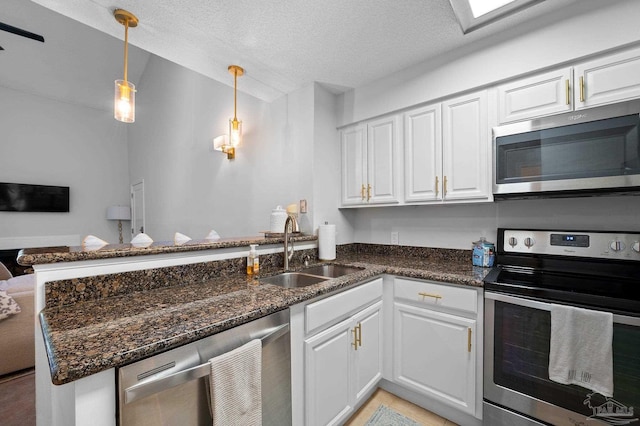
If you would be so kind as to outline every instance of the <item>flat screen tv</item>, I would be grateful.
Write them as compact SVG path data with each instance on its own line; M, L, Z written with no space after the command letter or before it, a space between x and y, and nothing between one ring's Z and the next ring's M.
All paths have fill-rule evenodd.
M46 212L69 212L69 197L70 187L8 183L0 183L0 211Z

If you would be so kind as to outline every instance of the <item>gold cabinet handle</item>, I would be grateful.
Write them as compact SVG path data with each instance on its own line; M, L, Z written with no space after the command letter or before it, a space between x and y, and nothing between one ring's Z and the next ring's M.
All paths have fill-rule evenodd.
M350 344L354 347L354 351L358 349L358 346L362 346L361 339L361 323L358 323L358 325L354 327L352 331L354 339L353 343Z
M428 297L435 298L437 302L437 300L442 298L442 296L437 294L433 294L421 292L419 292L418 295L423 297L422 298L423 301L425 297Z
M443 181L443 196L446 196L447 192L447 176L444 176Z
M435 195L437 199L439 192L439 178L437 175L435 178Z
M585 98L584 83L584 78L582 75L580 78L580 102L585 102Z
M366 185L362 184L361 189L361 201L364 201L365 199L365 186Z
M367 190L367 201L370 201L371 197L371 192L372 188L371 185L368 185Z
M468 328L468 351L470 354L472 346L471 340L472 338L472 329L470 328Z
M566 105L570 105L570 82L568 78L566 81L565 87L566 95Z

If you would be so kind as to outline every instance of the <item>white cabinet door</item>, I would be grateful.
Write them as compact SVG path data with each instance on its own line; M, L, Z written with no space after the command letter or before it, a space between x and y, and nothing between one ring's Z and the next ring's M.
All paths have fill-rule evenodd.
M504 84L498 87L499 124L571 111L573 107L571 93L573 89L571 67L561 69Z
M398 198L397 193L397 184L395 175L398 152L399 134L399 120L397 115L394 115L369 122L367 126L367 199L368 203L388 203L397 202Z
M405 201L409 202L424 201L442 201L442 192L440 191L442 175L442 154L441 150L442 138L441 104L436 104L409 111L404 114L404 140L405 160L404 164L405 180Z
M574 67L574 72L576 84L575 97L575 108L580 109L600 105L607 104L640 97L640 49L634 49L582 63Z
M367 308L353 318L360 331L360 341L357 349L353 351L355 380L354 379L356 403L372 389L378 382L382 375L382 300Z
M491 139L488 130L487 91L481 91L443 102L443 195L445 201L481 199L486 199L491 196L490 185L491 164L488 156Z
M394 381L418 392L455 407L464 412L475 415L476 363L476 351L474 339L476 331L476 321L458 316L402 304L395 302L394 307Z
M341 135L342 167L342 205L348 205L363 204L366 200L366 188L367 182L366 157L367 153L366 140L366 127L359 125L342 130Z
M352 365L352 319L347 319L305 341L305 409L306 425L320 425L337 424L342 421L353 408L354 400L351 389Z
M305 425L316 425L339 424L349 416L355 406L379 381L382 375L382 301L378 301L347 319L305 340Z

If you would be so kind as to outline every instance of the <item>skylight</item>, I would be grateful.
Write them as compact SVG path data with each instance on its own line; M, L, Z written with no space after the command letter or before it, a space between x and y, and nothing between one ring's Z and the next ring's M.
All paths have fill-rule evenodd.
M474 18L477 18L486 14L505 5L514 1L515 0L468 0Z
M527 8L545 0L450 0L452 7L464 33L467 33Z

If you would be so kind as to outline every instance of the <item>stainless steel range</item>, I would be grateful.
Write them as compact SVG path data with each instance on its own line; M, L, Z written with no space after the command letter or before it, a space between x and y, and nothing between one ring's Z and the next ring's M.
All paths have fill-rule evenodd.
M640 233L595 232L498 229L497 265L485 279L484 424L517 426L522 425L609 425L640 424ZM606 397L581 386L560 384L549 379L549 360L552 304L613 313L613 396Z

